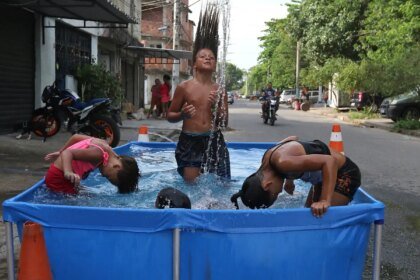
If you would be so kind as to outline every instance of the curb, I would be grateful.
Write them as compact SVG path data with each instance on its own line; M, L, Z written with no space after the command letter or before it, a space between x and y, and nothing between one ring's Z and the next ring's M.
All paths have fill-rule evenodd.
M420 130L394 129L394 128L393 124L389 123L385 123L370 121L369 120L357 119L354 120L349 118L350 117L343 115L338 114L340 113L322 112L318 111L318 113L316 109L314 110L309 110L309 112L316 114L321 115L332 118L336 118L347 123L351 124L365 127L370 128L376 128L384 130L391 132L398 133L411 136L418 137L420 138Z

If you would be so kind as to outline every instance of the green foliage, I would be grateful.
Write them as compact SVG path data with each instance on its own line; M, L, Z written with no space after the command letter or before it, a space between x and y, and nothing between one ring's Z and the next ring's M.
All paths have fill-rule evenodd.
M351 62L351 60L342 58L333 58L328 60L327 60L323 66L314 63L307 67L301 70L301 79L302 83L308 86L315 87L319 85L325 85L332 81L334 76L337 76L339 69L343 69L347 63Z
M264 86L267 81L271 81L274 87L294 87L295 81L296 57L296 41L302 42L300 66L301 70L299 79L302 85L313 87L320 85L326 85L334 79L340 91L351 92L355 90L368 91L388 97L416 88L420 83L420 4L418 0L352 0L308 0L300 1L294 0L288 7L289 14L286 19L275 19L266 23L267 27L263 36L259 38L263 49L259 58L259 64L250 73L251 84L258 88Z
M231 63L226 63L225 84L227 92L228 91L239 89L243 86L243 71L233 64Z
M418 0L391 0L387 1L379 0L370 1L366 19L361 33L365 35L361 39L363 49L367 51L367 56L372 59L386 62L399 54L404 54L408 48L418 47L420 36L420 5Z
M299 38L303 43L303 47L306 51L306 55L309 60L318 64L323 65L327 59L337 57L342 57L355 60L359 58L359 53L357 48L354 47L358 45L358 31L361 25L367 5L365 0L355 0L351 1L339 0L305 0L298 6L295 5L289 6L288 29L297 41Z
M248 92L251 92L258 91L266 86L267 74L267 69L264 64L261 64L254 67L252 67L248 73Z
M358 89L362 89L360 84L361 82L361 75L360 66L358 63L351 61L347 61L343 66L338 77L337 82L337 86L341 89L347 92L351 93Z
M369 108L365 108L361 111L355 112L349 112L348 117L353 120L360 119L370 119L379 118L380 116L379 114L374 112Z
M78 82L78 89L82 96L83 101L89 100L93 98L102 98L104 97L112 99L113 103L119 105L123 98L123 94L121 85L118 79L105 69L102 65L94 64L86 64L78 68L76 75Z
M391 96L414 88L420 84L420 41L420 3L416 0L392 0L388 1L374 0L369 2L369 7L362 31L364 35L361 39L362 47L366 53L366 57L362 63L362 69L365 76L365 86L382 93L386 96Z
M267 28L264 32L265 35L258 38L262 42L260 46L264 48L259 57L260 65L265 71L251 72L251 75L260 74L261 76L253 79L261 81L263 87L267 82L271 82L275 88L287 88L294 87L295 79L296 51L296 41L285 31L286 19L277 19L266 22Z
M415 130L420 129L420 121L416 120L400 120L394 124L393 130L395 131L399 131L403 129L406 130Z

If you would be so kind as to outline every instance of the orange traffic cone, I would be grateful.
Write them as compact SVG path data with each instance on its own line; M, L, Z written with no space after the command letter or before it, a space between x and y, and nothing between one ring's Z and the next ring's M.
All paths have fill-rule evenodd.
M344 154L344 146L341 132L341 128L339 124L333 124L332 131L329 144L329 147L334 150L343 154Z
M138 141L141 142L150 142L149 136L148 133L148 127L146 126L140 126L139 128Z
M25 222L23 230L23 236L19 262L18 280L47 280L52 279L52 273L50 267L46 249L45 242L41 225L31 222Z

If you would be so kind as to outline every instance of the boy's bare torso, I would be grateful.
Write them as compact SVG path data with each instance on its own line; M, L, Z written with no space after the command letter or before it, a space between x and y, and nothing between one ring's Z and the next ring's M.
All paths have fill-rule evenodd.
M211 131L212 121L212 105L209 101L209 96L211 91L217 90L217 83L208 84L204 84L200 83L194 79L191 79L179 85L183 91L183 104L187 103L193 105L196 109L197 113L191 118L184 120L183 125L183 131L199 133Z

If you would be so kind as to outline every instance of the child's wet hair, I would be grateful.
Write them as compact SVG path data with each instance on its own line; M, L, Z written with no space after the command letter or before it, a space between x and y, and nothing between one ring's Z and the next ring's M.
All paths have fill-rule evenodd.
M242 186L242 189L237 193L231 196L231 201L235 206L239 210L238 200L239 196L240 197L244 205L252 209L267 208L273 204L274 200L271 199L269 192L265 191L264 190L261 185L261 179L257 172L246 178Z
M138 188L138 181L141 176L136 160L134 158L127 156L120 156L122 167L118 172L117 176L118 182L117 186L120 193L130 193L136 191Z
M210 3L207 3L205 10L200 12L199 21L197 26L195 38L193 48L193 56L192 54L193 64L194 64L196 60L197 53L202 49L206 48L211 50L217 60L218 49L219 41L218 29L219 23L219 9L217 6Z
M169 187L161 190L158 194L155 203L155 207L159 209L170 208L182 208L191 209L191 203L189 197L184 193L174 188Z

